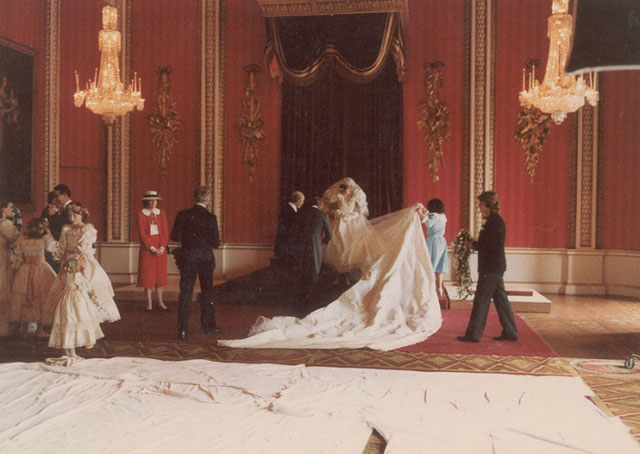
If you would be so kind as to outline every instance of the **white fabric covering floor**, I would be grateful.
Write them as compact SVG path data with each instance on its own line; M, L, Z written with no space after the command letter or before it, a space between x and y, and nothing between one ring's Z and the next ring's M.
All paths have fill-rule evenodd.
M477 454L534 453L640 453L640 449L622 422L601 412L587 397L593 394L579 377L563 377L351 369L259 364L218 363L205 360L171 362L140 358L87 359L67 368L36 363L9 363L0 365L0 453L302 453L361 454L373 427L387 440L386 453L470 453Z

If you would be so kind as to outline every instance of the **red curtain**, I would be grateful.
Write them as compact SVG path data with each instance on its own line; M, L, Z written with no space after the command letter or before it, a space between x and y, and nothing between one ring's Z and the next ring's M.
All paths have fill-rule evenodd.
M394 62L389 60L376 79L366 84L358 84L345 80L333 70L329 70L310 86L297 86L283 81L282 124L281 195L284 201L293 190L300 189L309 197L320 196L327 187L343 177L350 176L360 185L367 195L371 218L402 208L402 114L403 110L402 87L398 81Z

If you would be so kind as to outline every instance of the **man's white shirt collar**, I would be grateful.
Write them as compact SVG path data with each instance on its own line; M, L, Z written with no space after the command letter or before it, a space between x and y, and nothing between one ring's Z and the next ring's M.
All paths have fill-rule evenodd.
M197 203L195 204L201 206L206 209L207 208L205 204L201 203Z
M295 210L293 211L297 213L297 209L298 209L296 205L294 203L290 202L289 201L289 205L293 208L291 209Z
M142 211L145 216L149 216L152 213L156 215L158 215L160 214L160 210L157 208L153 208L152 210L145 208L143 208Z
M72 200L70 199L68 200L64 203L62 207L65 208L71 203L72 203Z

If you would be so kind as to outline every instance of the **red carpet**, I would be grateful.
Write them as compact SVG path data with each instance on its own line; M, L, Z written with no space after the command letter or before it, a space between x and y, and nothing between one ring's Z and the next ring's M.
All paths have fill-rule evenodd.
M492 309L489 315L483 338L480 343L468 343L457 341L456 336L464 334L470 312L465 310L442 310L443 324L439 331L423 342L399 350L409 352L458 354L493 354L505 356L535 356L556 357L557 355L526 323L521 317L516 314L516 321L520 339L516 342L503 342L493 341L492 337L501 334L501 329L496 312ZM122 302L118 304L123 319L115 323L101 324L107 340L117 340L145 342L177 342L177 313L176 306L170 302L171 312L167 313L154 312L149 314L142 311L143 303ZM263 304L248 304L221 302L216 305L216 319L223 332L218 336L204 336L199 333L199 306L194 304L187 343L192 344L213 344L218 339L243 338L258 316L305 315L283 305Z
M471 311L461 310L442 310L443 324L439 331L423 342L399 349L400 351L411 352L461 354L476 354L487 355L492 354L504 356L534 356L557 357L556 353L533 331L519 315L515 314L516 324L518 329L519 337L517 342L494 341L493 337L501 334L501 328L497 314L493 308L489 314L483 337L479 343L473 343L457 341L455 336L464 335Z

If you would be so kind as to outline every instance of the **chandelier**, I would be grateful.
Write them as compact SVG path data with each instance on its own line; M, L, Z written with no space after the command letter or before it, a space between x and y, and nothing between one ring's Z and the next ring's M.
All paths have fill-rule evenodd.
M572 16L567 13L569 0L553 0L552 7L552 14L548 20L548 36L550 40L550 48L543 83L538 83L535 64L523 70L522 90L519 94L519 100L521 105L526 108L537 107L541 112L549 113L556 124L560 124L566 117L567 113L574 112L585 104L585 100L594 107L598 102L599 96L597 89L597 78L594 72L588 73L588 80L581 75L577 77L567 74L565 68L570 48L572 31Z
M138 73L134 73L134 77L126 90L120 80L119 57L121 46L121 35L117 28L118 12L116 7L106 6L102 8L102 22L103 30L99 30L99 48L101 52L100 65L100 72L96 69L93 80L87 82L84 90L80 90L79 76L77 70L75 74L77 90L74 95L74 105L80 108L84 102L89 110L103 117L104 121L109 125L113 123L116 116L121 116L134 109L143 110L145 101L141 96L141 79L136 78Z

